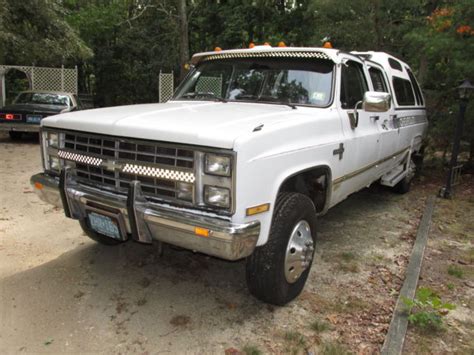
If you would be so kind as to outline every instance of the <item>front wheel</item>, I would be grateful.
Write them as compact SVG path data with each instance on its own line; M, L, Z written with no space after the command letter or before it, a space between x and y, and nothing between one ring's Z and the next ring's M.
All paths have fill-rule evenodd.
M315 207L311 199L301 193L281 193L277 199L269 238L266 244L255 249L254 253L247 258L246 269L246 277L249 290L255 297L265 302L276 305L284 305L298 296L304 287L312 264L316 235L316 212Z

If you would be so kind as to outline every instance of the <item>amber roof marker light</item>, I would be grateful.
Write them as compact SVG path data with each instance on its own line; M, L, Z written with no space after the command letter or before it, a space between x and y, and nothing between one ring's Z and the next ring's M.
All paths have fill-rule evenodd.
M325 43L324 41L323 48L325 48L332 49L333 47L331 43L332 42L327 41Z

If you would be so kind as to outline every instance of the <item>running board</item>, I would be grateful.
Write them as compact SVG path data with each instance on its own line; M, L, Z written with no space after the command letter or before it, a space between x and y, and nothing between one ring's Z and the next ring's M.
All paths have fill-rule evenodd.
M380 184L385 186L392 187L396 185L399 182L406 176L408 172L405 168L405 163L402 163L392 170L381 177Z

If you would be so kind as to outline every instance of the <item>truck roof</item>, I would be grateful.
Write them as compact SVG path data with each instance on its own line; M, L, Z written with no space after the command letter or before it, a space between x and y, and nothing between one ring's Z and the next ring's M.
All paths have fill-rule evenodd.
M245 48L225 50L221 50L204 52L194 54L191 60L191 64L196 64L202 61L237 58L260 57L312 58L325 59L331 60L336 63L340 63L341 59L340 54L348 54L356 56L365 61L370 61L380 64L387 72L390 75L400 76L404 78L408 78L408 74L405 68L409 68L408 64L393 56L385 52L365 51L354 51L346 53L337 49L318 47L273 47L269 45L259 45L252 48Z
M410 80L407 69L411 70L408 64L401 60L389 54L384 52L368 51L352 51L350 53L359 57L364 60L376 63L382 66L387 73L391 77L396 76L405 79Z

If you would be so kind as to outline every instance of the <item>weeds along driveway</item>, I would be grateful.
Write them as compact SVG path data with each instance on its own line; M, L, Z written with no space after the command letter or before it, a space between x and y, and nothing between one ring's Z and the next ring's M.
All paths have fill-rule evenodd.
M223 353L234 349L259 350L263 352L312 351L336 349L371 352L379 349L387 330L425 198L425 193L419 188L404 196L393 194L386 189L375 186L352 196L320 219L316 258L306 288L297 300L282 308L271 307L256 300L247 293L244 274L245 261L228 262L198 254L166 248L164 256L158 258L156 246L141 245L131 242L117 247L105 247L90 241L82 232L77 222L65 218L63 212L40 201L29 186L29 176L41 170L39 146L33 140L13 144L2 134L0 143L0 353L24 352L158 353Z

